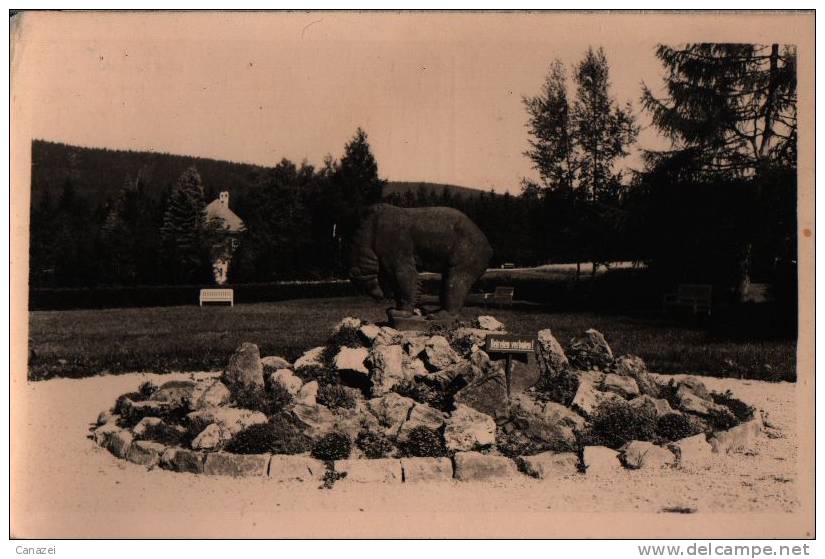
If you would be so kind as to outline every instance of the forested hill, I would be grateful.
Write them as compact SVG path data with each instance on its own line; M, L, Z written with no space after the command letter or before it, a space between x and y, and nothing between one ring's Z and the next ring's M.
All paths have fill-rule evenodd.
M102 148L89 148L35 139L32 143L32 199L35 204L46 192L52 200L58 199L67 179L71 181L76 193L87 200L91 207L100 206L117 193L127 180L133 183L139 177L147 195L156 199L162 198L165 192L190 165L196 166L201 176L207 201L217 197L217 193L225 189L231 190L233 196L242 195L255 181L257 175L268 167L258 165L190 156L154 152L113 150ZM441 195L445 188L454 196L460 195L467 198L480 194L482 190L461 186L421 182L397 182L389 181L383 190L385 196L423 189Z

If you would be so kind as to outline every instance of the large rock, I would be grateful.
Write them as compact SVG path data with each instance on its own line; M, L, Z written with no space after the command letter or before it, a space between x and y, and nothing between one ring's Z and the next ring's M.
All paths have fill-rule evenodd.
M401 465L403 473L403 478L405 483L448 481L453 478L453 469L451 459L444 457L442 458L401 458Z
M407 419L410 411L416 403L410 398L404 397L394 393L390 393L383 396L371 399L367 401L367 406L369 410L378 420L380 424L388 435L392 436L396 436L401 426Z
M672 466L676 463L676 457L672 451L645 441L631 441L623 446L620 450L620 458L625 467L632 469L651 469Z
M702 381L694 377L686 377L679 382L679 386L686 386L694 394L700 398L707 400L711 400L711 396L710 393Z
M583 466L587 474L612 474L621 469L621 465L618 452L607 447L601 446L585 446L582 452L582 460Z
M433 371L438 371L462 360L452 348L447 339L442 336L431 336L426 343L423 352L423 361L428 368Z
M403 441L407 439L411 431L417 427L425 427L429 429L437 431L443 426L445 421L444 414L440 411L426 404L416 403L409 412L408 417L403 423L400 428L397 435L399 440Z
M725 431L715 432L709 441L714 453L734 453L747 451L752 449L756 439L762 431L762 424L760 418L758 418L745 422Z
M270 454L236 454L221 452L215 452L207 454L204 465L203 473L210 475L219 475L237 477L261 477L267 475L270 457Z
M261 363L259 350L257 345L250 343L243 343L230 358L229 363L223 377L227 387L231 390L240 389L259 388L263 389L264 385L263 367Z
M423 353L429 339L429 336L417 335L409 335L404 338L403 347L408 356L412 358L418 357Z
M196 382L189 403L189 409L194 411L210 407L222 406L230 400L231 394L228 388L218 379L208 379Z
M712 446L708 443L706 435L702 433L697 435L681 439L673 443L673 447L677 450L679 465L696 468L700 468L709 465L714 460Z
M594 329L588 329L582 336L574 337L570 342L568 357L575 368L586 370L594 368L603 370L608 367L613 363L613 352L602 334Z
M334 359L334 365L337 370L342 371L349 371L365 375L367 375L369 372L365 365L365 361L368 355L368 349L361 347L357 348L341 347Z
M302 428L303 432L311 438L316 439L334 430L336 419L335 415L325 406L318 404L311 406L298 404L293 406L292 410L292 414Z
M503 323L491 316L485 315L477 317L476 324L480 329L495 332L503 332L505 328Z
M346 329L358 330L361 326L362 322L359 318L353 317L345 317L334 327L332 333L335 334L339 333L341 330Z
M496 417L506 414L508 403L506 380L504 372L500 367L489 367L485 370L475 370L474 377L467 386L460 389L454 396L455 403L465 405L491 416ZM484 353L480 351L476 353Z
M374 340L378 337L381 332L380 327L374 324L365 324L360 327L358 331L363 340L369 344L372 344Z
M266 423L268 420L265 414L261 412L237 408L221 407L217 408L207 408L190 413L186 416L194 432L200 432L209 425L215 423L225 428L233 435L243 430L252 425Z
M495 443L496 424L493 418L464 405L459 404L446 421L444 436L447 448L454 451L467 451L482 447L489 446Z
M461 481L486 481L500 479L512 479L519 475L515 463L508 458L501 456L487 455L477 452L457 452L454 458L455 468L454 477Z
M425 377L430 373L420 358L413 358L405 353L402 360L403 373L403 377L407 379L413 379Z
M168 469L179 472L199 473L203 473L204 468L205 454L202 452L176 447L166 448L161 457L160 464L162 468Z
M130 446L126 458L131 462L137 464L151 467L159 464L161 456L167 447L160 443L148 441L134 441Z
M277 384L284 388L288 393L294 397L297 396L303 385L303 381L293 373L293 371L289 369L278 369L270 375L270 380L273 385Z
M597 408L604 403L610 401L618 401L624 399L614 393L601 391L597 389L595 383L587 377L581 376L578 388L571 403L571 407L579 411L588 417L591 417Z
M613 371L620 376L628 376L634 379L642 395L643 394L658 398L660 391L660 387L650 375L648 371L645 363L640 357L632 355L622 355L614 360Z
M403 336L398 330L388 326L381 326L378 333L373 340L373 346L378 345L392 345L401 343Z
M149 400L141 401L133 401L128 398L124 400L121 410L123 418L127 419L134 424L144 417L164 417L175 410L176 406L169 402Z
M177 380L167 382L162 385L150 396L149 400L168 403L172 407L178 408L189 404L192 399L196 384L195 381Z
M303 482L320 481L323 477L326 471L326 467L323 462L306 456L294 455L272 455L269 466L268 475L271 480L279 482L285 482L298 481Z
M401 463L399 459L388 458L367 460L365 459L348 459L335 461L334 468L336 472L346 472L345 482L366 483L398 483L402 482L403 478Z
M395 385L406 380L413 380L414 376L408 376L408 370L404 368L403 357L404 353L401 345L380 345L372 348L367 359L367 364L371 371L370 378L372 385L372 394L377 397L390 392Z
M707 415L714 411L722 413L727 412L726 408L711 401L705 399L698 395L686 384L679 384L676 394L676 398L678 402L678 406L681 410L703 416Z
M527 475L539 479L553 479L575 474L578 470L579 458L577 454L572 452L556 452L548 451L532 456L524 456L517 459L518 468Z
M280 369L287 369L292 368L292 364L284 358L279 356L269 356L261 358L261 363L264 369L265 373L269 372L273 372Z
M106 441L111 434L123 430L117 423L119 416L113 414L108 422L94 429L92 436L96 443L101 446L105 446Z
M154 417L143 417L132 429L132 433L138 438L149 438L148 435L163 429L166 423L160 418Z
M133 434L129 430L124 429L123 429L109 433L105 438L104 443L105 448L118 458L126 458L128 452L134 438Z
M536 359L541 372L541 376L552 380L569 367L569 361L562 347L553 335L551 329L544 329L539 331L537 335L536 354Z
M191 444L192 448L196 450L212 450L231 440L233 435L231 431L224 426L217 423L213 423L206 426L193 440Z
M323 366L323 356L326 349L324 346L319 346L306 351L296 360L293 367L296 370L307 367L319 367Z
M639 395L640 393L639 387L634 379L628 376L623 376L611 373L605 375L601 388L602 390L615 393L626 398L632 398Z
M635 409L645 409L656 415L657 418L667 414L674 413L674 411L667 400L663 399L657 399L645 394L637 397L629 401L630 406Z
M527 394L523 393L513 397L511 411L512 423L517 429L534 443L541 447L576 446L575 430L584 429L585 419L563 405L553 402L538 402Z
M334 419L333 425L331 431L343 433L350 437L354 442L360 432L365 429L376 431L381 429L377 419L371 414L363 403L359 401L353 409L340 408L333 411Z
M314 380L309 382L308 382L302 386L295 397L294 401L295 403L309 406L315 406L317 402L317 397L319 389L319 383Z

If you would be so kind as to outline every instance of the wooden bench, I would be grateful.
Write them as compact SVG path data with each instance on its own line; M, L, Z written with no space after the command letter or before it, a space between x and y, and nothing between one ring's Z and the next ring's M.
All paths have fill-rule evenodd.
M677 288L677 293L665 294L663 307L665 312L672 308L686 308L691 310L694 315L700 314L710 315L712 306L712 286L704 284L679 284Z
M485 293L484 296L485 306L492 303L499 307L503 305L512 306L514 293L514 287L499 286L495 288L494 293Z
M234 293L233 289L221 289L207 288L200 290L199 301L200 306L202 306L206 303L229 303L230 306L234 306Z

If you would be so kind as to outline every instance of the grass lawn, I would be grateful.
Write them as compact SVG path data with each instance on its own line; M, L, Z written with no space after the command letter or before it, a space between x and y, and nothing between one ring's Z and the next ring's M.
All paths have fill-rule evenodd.
M30 350L29 379L36 380L57 377L85 377L102 373L190 371L222 369L234 349L244 341L257 343L263 355L280 355L293 360L307 349L324 343L334 325L342 318L350 315L373 321L385 320L384 307L365 297L351 297L237 305L233 308L192 306L66 311L35 311L30 313ZM539 329L550 328L564 346L573 335L592 327L603 332L616 354L629 353L641 356L653 372L677 372L776 380L795 380L796 343L792 341L760 341L748 342L713 339L703 330L667 322L660 318L587 313L549 312L545 310L516 310L467 307L462 311L462 319L470 320L481 314L492 314L504 323L511 333L534 335Z

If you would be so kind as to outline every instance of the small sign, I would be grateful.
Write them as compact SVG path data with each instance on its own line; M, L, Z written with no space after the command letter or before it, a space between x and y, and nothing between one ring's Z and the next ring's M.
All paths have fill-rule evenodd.
M485 350L489 353L507 353L526 354L535 352L535 339L523 336L504 334L489 334L486 339Z

